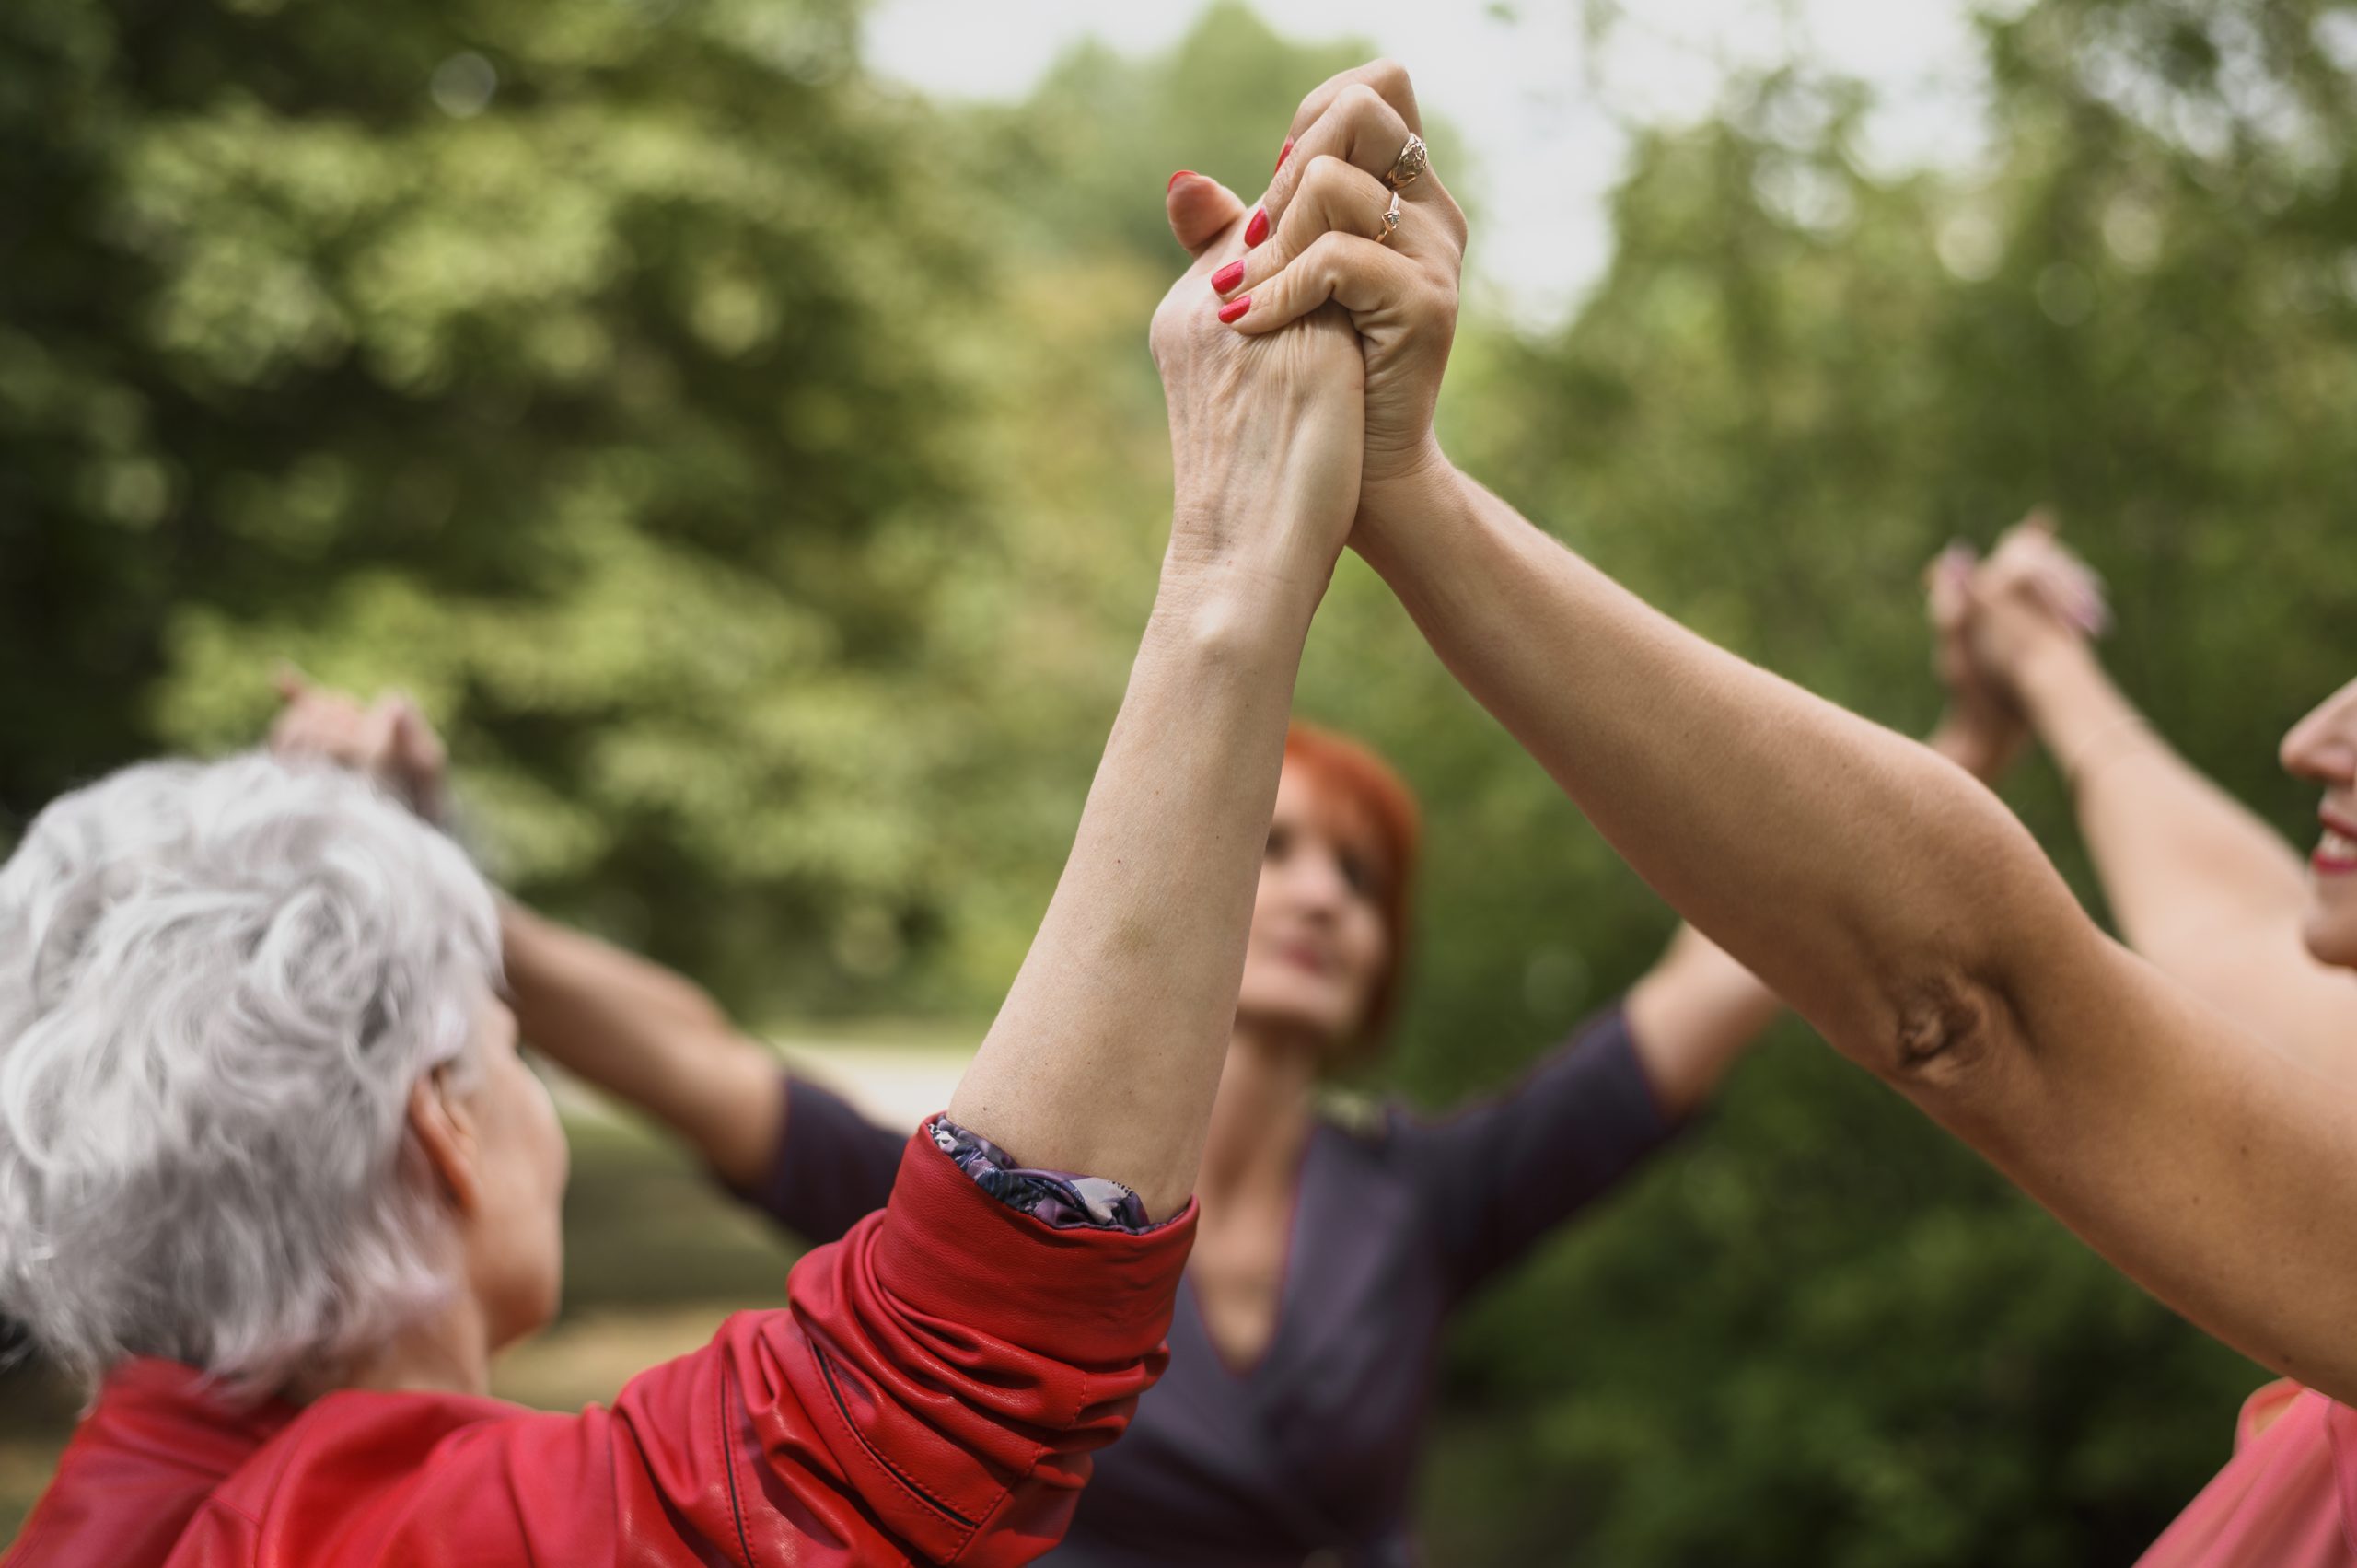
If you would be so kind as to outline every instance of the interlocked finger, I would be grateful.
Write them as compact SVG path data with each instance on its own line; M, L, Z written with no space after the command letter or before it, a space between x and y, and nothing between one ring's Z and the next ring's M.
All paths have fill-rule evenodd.
M1274 174L1260 210L1255 214L1246 232L1247 247L1258 247L1283 220L1298 195L1309 166L1321 157L1334 157L1364 172L1377 182L1395 167L1412 130L1397 109L1371 87L1354 82L1337 94L1324 113L1298 137L1288 158ZM1404 201L1411 203L1440 195L1438 180L1428 174L1402 192Z
M1399 210L1396 195L1375 176L1335 157L1321 155L1311 159L1303 168L1299 190L1271 241L1247 252L1213 274L1210 286L1225 299L1248 293L1261 282L1278 273L1325 233L1345 234L1367 240L1385 241L1394 238L1385 214ZM1403 212L1399 221L1403 226L1415 217Z
M1220 317L1243 332L1255 335L1272 331L1299 319L1330 300L1355 317L1399 310L1425 283L1414 263L1386 245L1356 234L1329 229L1317 235L1299 254L1248 295L1241 295L1221 308Z

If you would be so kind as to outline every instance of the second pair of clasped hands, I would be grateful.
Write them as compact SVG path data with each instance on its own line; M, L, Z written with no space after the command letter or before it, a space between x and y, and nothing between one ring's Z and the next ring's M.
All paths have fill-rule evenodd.
M1155 617L1164 630L1243 655L1260 643L1293 657L1346 543L1383 570L1402 533L1432 525L1466 484L1440 451L1431 424L1455 329L1466 223L1435 168L1399 185L1398 223L1387 234L1384 215L1396 192L1386 180L1421 125L1410 77L1397 64L1381 60L1333 76L1305 99L1285 136L1267 193L1252 208L1212 178L1184 170L1172 178L1165 198L1172 231L1194 260L1156 309L1150 340L1167 399L1175 471L1174 522Z

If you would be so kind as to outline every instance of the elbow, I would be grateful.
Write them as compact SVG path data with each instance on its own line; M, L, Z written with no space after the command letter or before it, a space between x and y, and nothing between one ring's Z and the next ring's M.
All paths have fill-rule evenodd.
M1852 1054L1889 1086L1937 1114L1962 1113L1989 1092L1985 1086L2003 1076L2019 1033L2009 1026L2011 1012L1997 987L1957 970L1938 970L1892 988L1855 1035L1864 1048Z

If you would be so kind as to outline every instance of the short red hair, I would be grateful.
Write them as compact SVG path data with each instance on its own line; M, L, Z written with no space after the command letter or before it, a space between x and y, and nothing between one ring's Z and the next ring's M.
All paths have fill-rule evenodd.
M1389 940L1386 962L1376 980L1364 1023L1364 1040L1378 1041L1391 1023L1398 1001L1410 936L1411 891L1421 847L1421 810L1412 791L1390 765L1361 741L1296 719L1289 726L1284 749L1284 763L1307 774L1341 809L1341 830L1358 837L1360 849L1381 872L1376 899Z

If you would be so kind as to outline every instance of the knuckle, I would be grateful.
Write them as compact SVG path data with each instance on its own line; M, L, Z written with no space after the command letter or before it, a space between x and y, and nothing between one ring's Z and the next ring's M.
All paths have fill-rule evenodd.
M1322 199L1329 199L1340 193L1348 178L1350 168L1342 158L1331 154L1319 154L1309 161L1302 177L1302 189L1305 194L1314 194Z
M1382 94L1365 81L1353 82L1340 95L1337 106L1350 118L1355 120L1379 113L1387 108L1387 102Z
M1340 234L1329 231L1314 242L1305 258L1312 263L1316 275L1329 293L1338 286L1349 271L1350 257Z
M1368 63L1364 68L1364 79L1384 97L1390 98L1399 90L1407 88L1411 84L1411 75L1403 63L1394 57L1381 56Z

